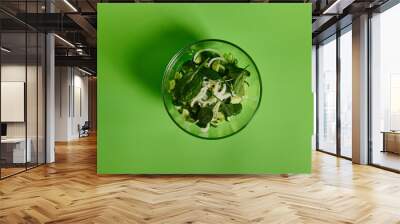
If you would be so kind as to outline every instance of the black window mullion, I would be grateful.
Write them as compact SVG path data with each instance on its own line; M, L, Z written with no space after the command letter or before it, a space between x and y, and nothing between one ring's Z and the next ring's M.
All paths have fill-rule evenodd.
M341 110L340 106L341 100L340 94L341 96L341 90L340 86L341 82L341 77L340 48L340 39L341 33L339 29L336 33L336 154L341 157Z
M24 92L25 90L24 97L24 110L25 130L25 169L26 171L28 167L27 165L27 161L28 157L27 152L28 145L27 138L27 96L27 85L28 61L28 27L26 23L25 24L25 85ZM26 0L25 3L25 21L27 21L27 7L28 1Z
M316 148L318 151L319 147L319 52L318 54L319 49L319 45L317 43L316 47L315 54L315 76L315 89L316 95L315 93L316 100L315 98L316 116L315 114L316 120L316 142Z
M367 116L368 121L367 122L368 138L367 136L368 144L367 146L368 150L368 154L367 159L368 164L373 164L373 160L372 129L372 76L372 59L371 61L372 55L372 28L371 30L372 25L371 23L372 17L372 13L370 10L368 13L368 19L367 24L368 22L367 28L368 26L367 35L367 44L368 48L367 59L367 64L368 68L367 72L367 86L368 84L367 91L367 101L368 105Z
M36 166L40 165L39 164L39 78L38 80L39 72L39 32L36 32L36 76ZM39 0L37 0L36 3L36 13L39 13Z

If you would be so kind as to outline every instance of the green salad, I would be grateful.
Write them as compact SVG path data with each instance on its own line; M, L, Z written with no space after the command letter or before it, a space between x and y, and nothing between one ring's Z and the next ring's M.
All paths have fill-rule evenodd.
M250 84L245 79L250 76L250 72L246 70L247 66L242 68L238 66L238 60L230 53L222 53L214 49L203 49L193 53L193 57L181 64L174 76L168 82L168 91L171 95L174 106L186 121L193 123L199 127L203 132L207 132L210 127L217 127L223 122L230 121L231 118L241 113L242 109L242 103L246 96L246 90Z

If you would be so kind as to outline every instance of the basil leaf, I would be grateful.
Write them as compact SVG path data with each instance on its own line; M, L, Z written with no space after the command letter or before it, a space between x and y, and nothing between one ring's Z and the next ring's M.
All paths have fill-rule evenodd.
M190 107L188 108L190 116L194 119L192 120L198 120L198 114L200 110L201 107L197 104L196 104L192 107Z
M225 116L225 118L236 115L240 113L242 109L242 105L240 104L230 104L222 103L220 106L220 110Z
M203 76L212 80L217 80L221 78L221 77L218 72L215 71L209 68L203 67L202 67L199 72L199 74L201 74Z
M242 97L244 93L244 85L245 77L243 73L242 73L234 80L233 87L233 93L237 95Z
M233 114L233 110L232 112L231 107L227 106L231 104L229 104L221 103L219 110L223 113L226 119L230 116L234 115Z
M233 115L238 115L242 110L242 104L238 103L240 104L228 104L230 105L232 109Z
M207 127L207 124L211 121L213 117L213 113L211 108L210 107L206 107L204 108L200 108L198 115L198 122L196 123L199 127L203 128Z
M184 75L183 76L181 79L179 79L175 85L175 87L174 96L178 99L176 100L184 101L188 99L186 96L188 95L188 92L192 87L189 85L194 84L192 83L191 82L199 71L204 65L205 64L199 65L201 66L196 67L196 69L189 73ZM198 84L199 80L196 80L194 83L196 84ZM181 104L184 104L186 102L181 102ZM198 86L195 86L195 88L198 88ZM200 78L202 78L201 75Z
M189 83L185 85L183 89L182 100L188 102L196 96L200 91L202 87L203 79L203 77L199 74L197 74Z

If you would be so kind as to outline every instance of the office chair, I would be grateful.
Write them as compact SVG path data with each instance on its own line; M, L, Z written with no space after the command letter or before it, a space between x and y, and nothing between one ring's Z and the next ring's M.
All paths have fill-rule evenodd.
M89 134L90 124L89 126L89 121L85 121L84 125L80 127L80 125L78 125L79 133L79 138L83 137L87 137Z

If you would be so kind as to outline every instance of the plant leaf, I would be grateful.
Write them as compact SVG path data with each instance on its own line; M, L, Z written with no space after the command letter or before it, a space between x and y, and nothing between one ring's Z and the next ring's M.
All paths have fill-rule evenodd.
M199 74L201 74L203 76L212 80L217 80L221 78L221 77L218 72L215 71L209 68L203 67L202 67L199 72Z
M238 104L230 104L222 103L220 106L220 110L225 116L225 118L227 118L231 116L236 115L240 113L242 109L242 105L240 103Z
M196 123L199 127L203 128L207 127L207 124L211 121L213 117L213 113L211 108L209 107L203 107L205 108L200 108L198 115L198 122Z
M203 81L203 77L199 74L197 74L190 82L185 85L183 89L182 100L188 102L196 96L200 91L201 90Z

